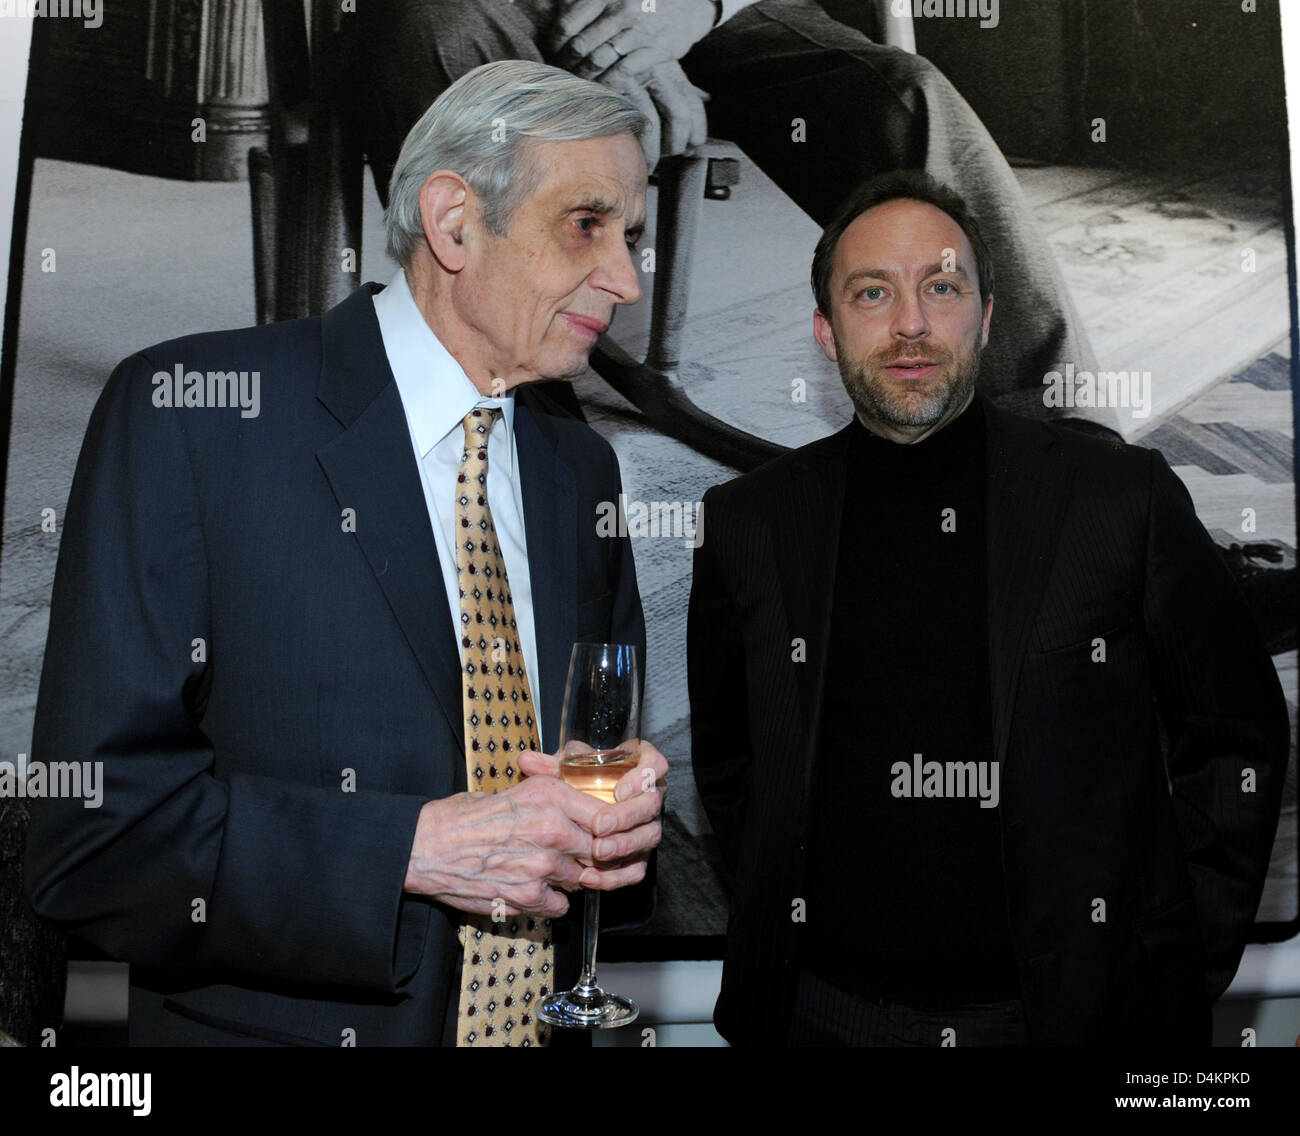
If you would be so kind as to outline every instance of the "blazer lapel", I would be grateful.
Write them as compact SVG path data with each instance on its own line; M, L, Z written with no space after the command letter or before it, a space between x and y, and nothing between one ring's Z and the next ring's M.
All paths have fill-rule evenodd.
M421 481L400 396L388 362L371 298L380 287L368 283L322 318L322 373L317 397L345 428L316 454L341 510L354 509L356 538L458 744L463 747L463 714L459 655Z
M847 428L825 440L790 471L790 491L773 495L773 540L781 577L784 602L791 638L804 640L805 661L795 667L804 711L806 741L805 772L810 775L820 720L842 513L846 489L848 441L857 424L851 421Z
M1076 469L1051 432L1040 423L1005 414L985 400L988 456L987 515L989 621L989 655L994 751L999 762L1005 762L1017 682L1032 621L1041 601L1072 492Z
M525 388L517 392L514 425L516 450L519 460L539 676L530 676L533 696L540 706L543 729L542 748L550 754L557 750L563 696L571 650L577 631L576 591L578 526L576 477L574 471L560 459L556 439L545 412L538 409Z

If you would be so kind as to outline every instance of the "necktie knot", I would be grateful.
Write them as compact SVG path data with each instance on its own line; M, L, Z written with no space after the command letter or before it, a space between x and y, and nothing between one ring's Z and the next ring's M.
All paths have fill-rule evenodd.
M467 452L473 449L485 449L490 434L497 419L502 413L500 407L476 407L468 413L461 422L465 433L465 446Z

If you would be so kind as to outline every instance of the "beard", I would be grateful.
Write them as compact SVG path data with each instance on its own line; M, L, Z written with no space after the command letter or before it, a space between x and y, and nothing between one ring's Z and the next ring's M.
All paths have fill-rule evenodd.
M849 358L837 343L838 366L844 386L860 416L867 421L881 421L891 426L912 428L930 426L941 420L951 409L963 406L973 390L979 369L981 346L978 338L967 345L966 350L956 354L933 344L909 342L862 359ZM902 389L883 374L884 369L900 359L923 354L942 369L925 386L910 390Z

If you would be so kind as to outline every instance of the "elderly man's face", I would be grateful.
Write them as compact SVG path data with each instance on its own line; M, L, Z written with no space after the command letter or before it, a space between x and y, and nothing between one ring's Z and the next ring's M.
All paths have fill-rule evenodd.
M957 222L936 207L905 198L875 206L851 222L836 247L831 277L829 320L819 311L813 331L828 357L837 362L843 380L862 422L875 432L896 442L914 442L940 429L959 414L972 397L981 348L986 344L993 298L984 306L980 303L976 262L969 243Z
M506 388L536 379L574 378L586 369L592 347L611 321L616 305L634 303L642 295L632 247L644 227L647 169L640 145L630 133L580 141L534 144L526 156L542 174L536 192L513 212L505 236L490 234L477 220L472 246L454 292L458 317L478 334L482 358L493 380L503 379Z

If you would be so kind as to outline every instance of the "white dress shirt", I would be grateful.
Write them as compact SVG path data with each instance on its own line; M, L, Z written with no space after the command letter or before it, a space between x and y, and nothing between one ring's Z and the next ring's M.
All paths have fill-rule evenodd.
M476 407L498 407L503 411L489 435L487 496L507 572L540 744L541 730L539 678L521 485L513 429L514 395L493 398L480 393L428 325L410 293L403 270L399 270L388 286L373 299L387 358L395 377L421 477L458 649L461 637L461 608L456 558L455 511L456 480L464 448L463 418Z

